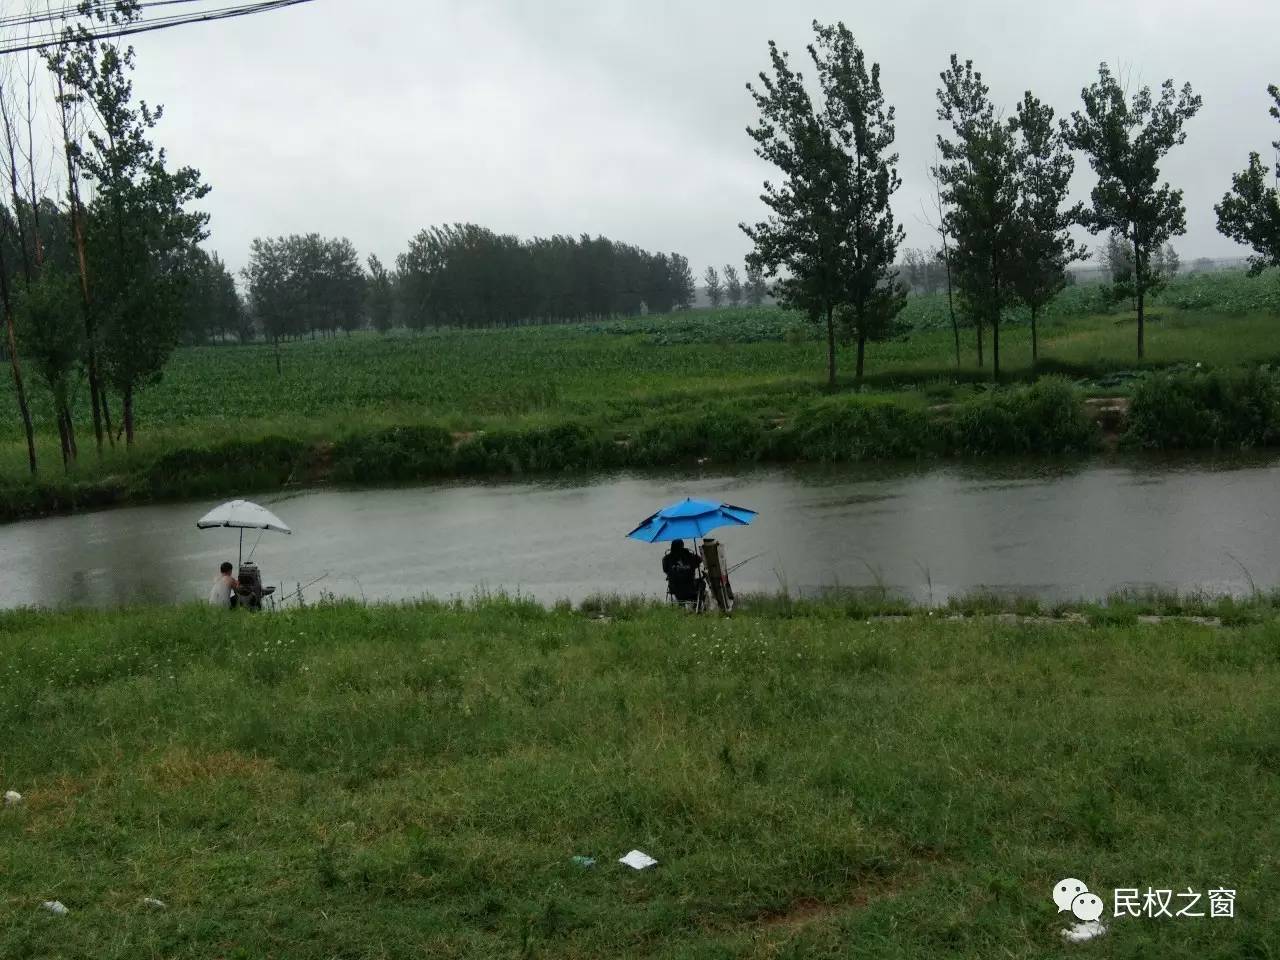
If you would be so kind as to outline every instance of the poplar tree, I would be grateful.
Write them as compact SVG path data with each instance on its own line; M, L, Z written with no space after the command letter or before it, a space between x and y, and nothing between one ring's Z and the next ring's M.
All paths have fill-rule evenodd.
M1250 273L1255 275L1270 266L1280 267L1280 139L1271 144L1277 153L1273 184L1266 183L1270 172L1262 164L1258 153L1250 152L1248 166L1243 172L1233 175L1232 188L1215 207L1218 220L1218 230L1227 237L1252 248L1254 256L1250 257ZM1267 89L1274 102L1269 111L1271 116L1280 121L1280 86L1272 85Z
M1080 219L1083 209L1082 204L1064 208L1074 167L1074 160L1054 119L1054 110L1027 91L1018 105L1014 125L1019 135L1019 194L1018 213L1021 231L1013 281L1015 292L1030 313L1032 364L1038 361L1037 319L1040 312L1066 285L1066 268L1070 263L1085 258L1086 252L1070 237L1069 227Z
M778 185L766 180L761 198L771 214L768 219L742 228L756 245L747 262L777 280L778 299L826 327L828 351L828 387L836 387L836 313L839 308L844 325L858 345L860 379L866 340L882 337L905 302L905 290L898 281L894 261L904 233L894 220L889 201L900 184L894 152L894 113L882 94L879 64L870 64L844 23L826 27L814 21L815 41L806 48L817 74L821 105L815 105L800 73L791 67L788 55L769 42L772 74L761 72L759 88L747 84L761 116L757 125L748 129L758 156L777 167L783 176Z
M744 272L745 279L744 288L744 295L749 305L758 306L762 304L767 291L762 268L758 265L747 263Z
M1130 97L1104 62L1096 82L1082 90L1083 110L1073 112L1065 130L1068 145L1085 153L1098 179L1091 193L1092 204L1083 211L1082 222L1092 233L1115 232L1133 249L1133 278L1137 315L1137 357L1144 357L1145 296L1162 281L1152 257L1174 236L1186 234L1186 216L1182 191L1160 182L1159 162L1174 147L1186 141L1185 125L1202 107L1202 98L1194 93L1189 82L1178 91L1171 79L1164 82L1156 99L1145 85Z
M712 266L707 266L704 277L707 293L712 308L718 308L723 301L724 289L717 270Z
M938 136L939 161L932 171L939 185L939 203L943 210L943 227L953 243L949 256L953 281L977 327L978 350L981 357L983 325L989 326L992 333L992 378L1000 377L1000 321L1004 310L1018 299L1014 283L1022 240L1019 216L1019 160L1013 124L1000 121L989 97L989 90L970 60L962 63L953 54L948 69L940 74L938 118L952 126L951 138Z
M736 307L741 304L743 296L743 286L738 272L732 265L726 264L724 268L725 288L725 294L730 306Z

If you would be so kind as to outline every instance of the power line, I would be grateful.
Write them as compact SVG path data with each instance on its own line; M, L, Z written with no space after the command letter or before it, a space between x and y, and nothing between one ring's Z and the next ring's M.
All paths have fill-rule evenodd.
M250 3L196 12L174 14L149 20L102 26L68 38L62 30L48 31L37 36L18 39L7 44L0 44L0 55L22 52L79 41L83 36L95 40L128 36L182 25L228 19L267 12L309 2L313 0L260 0ZM153 0L153 6L190 2L190 0Z
M38 23L64 21L81 16L80 3L71 3L58 9L47 9L42 13L34 13L29 10L23 14L0 17L0 27L18 27L34 25ZM201 2L201 0L143 0L138 4L139 10L143 9L189 3Z

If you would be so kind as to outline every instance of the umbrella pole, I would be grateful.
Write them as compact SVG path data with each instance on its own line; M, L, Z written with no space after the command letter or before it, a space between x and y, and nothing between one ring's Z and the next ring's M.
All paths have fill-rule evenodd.
M238 567L243 561L243 528L241 528L239 532L239 546Z

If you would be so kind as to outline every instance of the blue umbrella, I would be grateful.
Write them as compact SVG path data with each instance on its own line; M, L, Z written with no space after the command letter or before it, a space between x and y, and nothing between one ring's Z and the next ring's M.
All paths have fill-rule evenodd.
M757 516L758 512L727 504L687 499L664 508L646 519L626 536L648 543L671 541L677 539L698 539L720 526L747 525Z

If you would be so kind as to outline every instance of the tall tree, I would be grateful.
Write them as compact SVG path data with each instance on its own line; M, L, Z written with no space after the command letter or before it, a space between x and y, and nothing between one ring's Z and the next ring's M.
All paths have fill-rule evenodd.
M758 306L762 304L767 291L763 270L759 265L748 262L745 268L744 296L749 304L753 306Z
M724 300L724 289L718 272L714 266L708 266L704 274L704 280L708 298L713 308L718 308Z
M29 357L36 376L42 381L51 398L55 414L64 469L68 468L76 453L75 436L71 426L71 405L76 383L77 368L83 357L84 330L79 309L78 277L68 269L51 262L14 294L14 311L17 321L18 339L25 355Z
M1054 119L1054 111L1028 91L1018 105L1014 124L1020 136L1018 148L1020 189L1018 212L1021 232L1013 280L1015 292L1030 312L1032 364L1038 363L1038 342L1037 319L1040 312L1066 285L1066 266L1088 255L1070 237L1069 228L1081 217L1083 206L1064 207L1074 166L1074 160Z
M772 73L759 73L760 88L748 83L747 88L761 114L757 125L747 129L759 157L777 167L783 178L780 185L765 180L760 198L769 211L769 218L753 225L739 224L755 245L748 262L761 267L769 278L779 277L774 293L784 305L804 311L811 321L825 324L828 349L828 386L836 387L836 333L833 316L840 297L840 263L843 232L834 214L831 195L843 171L833 137L816 109L799 73L791 67L788 55L772 40L768 42Z
M3 243L0 241L0 309L3 313L6 335L6 343L19 411L23 425L27 448L29 471L34 476L38 471L38 466L32 419L19 357L13 301L9 284L9 270L2 251Z
M83 142L86 93L98 70L99 45L87 23L107 24L112 28L124 30L140 17L138 0L80 0L75 9L81 19L63 23L61 42L43 51L49 70L53 77L66 179L67 198L72 228L71 232L80 284L86 372L89 386L92 419L98 455L102 456L105 437L112 444L110 412L101 360L101 326L91 290L87 249L87 211L80 191L81 179L87 179L82 162L85 152Z
M953 280L977 328L979 356L984 323L992 331L992 375L998 380L1000 372L1000 322L1003 311L1017 299L1013 283L1022 233L1019 218L1018 152L1012 124L997 119L988 88L970 61L961 62L952 54L949 69L941 73L942 87L938 88L939 118L951 125L952 138L938 137L940 160L934 169L945 213L944 226L954 245L950 257Z
M823 103L819 110L787 55L772 40L769 45L772 74L761 72L759 88L747 84L761 116L757 125L748 129L758 155L778 168L783 178L779 185L766 181L761 198L771 214L768 219L742 228L756 245L748 260L772 277L781 276L776 288L781 301L826 326L828 387L836 388L836 310L846 305L861 358L866 340L885 328L881 320L899 310L904 297L892 264L903 232L894 222L888 201L898 186L892 109L884 104L877 63L867 67L865 56L844 24L824 26L814 21L815 41L806 48L817 72Z
M696 300L696 283L687 258L677 253L671 253L670 257L673 292L673 307L680 309L689 309Z
M394 312L394 293L393 284L390 274L377 256L372 254L368 258L368 278L367 291L368 311L371 325L378 333L387 334L392 328Z
M84 175L94 186L94 199L89 211L87 241L94 294L94 310L101 322L103 371L122 399L122 428L130 446L135 438L134 398L139 388L158 379L180 336L185 286L198 267L197 244L206 237L207 213L186 209L210 191L193 167L167 170L165 150L157 148L149 138L163 111L133 100L133 49L102 45L95 56L78 61L65 79L93 108L99 124L87 131L91 149L79 151Z
M25 213L38 210L35 199L24 201L25 186L18 170L17 157L20 147L15 115L11 108L14 103L10 83L12 62L6 62L0 77L0 118L9 176L12 208L0 224L0 248L12 241L20 254L24 279L29 285L32 275L32 263L28 240L28 225ZM20 358L13 304L13 292L10 287L10 265L0 249L0 309L3 313L6 336L5 342L16 399L26 441L29 470L33 476L39 472L32 417Z
M934 253L936 262L941 265L947 299L948 314L953 331L955 365L958 370L961 365L961 345L958 319L955 308L954 286L951 265L951 246L947 223L947 208L943 199L941 184L937 177L938 157L935 152L935 164L930 169L930 179L933 189L933 211L929 216L930 227L939 235L940 247ZM979 367L982 359L979 352Z
M730 306L736 307L741 304L743 297L743 287L737 269L727 263L724 267L725 289L725 294Z
M1255 275L1268 267L1280 267L1280 139L1272 143L1276 155L1273 184L1267 185L1268 172L1263 166L1258 152L1250 152L1248 166L1243 172L1233 175L1232 188L1215 207L1220 232L1238 243L1251 247L1250 272ZM1274 102L1268 112L1280 122L1280 86L1270 85L1267 90Z
M890 200L901 184L897 171L898 154L891 151L895 139L894 108L886 104L881 85L879 64L868 65L865 55L844 23L824 27L814 22L817 41L810 49L825 102L824 125L832 132L842 169L835 193L836 212L845 234L841 248L843 281L840 301L847 309L849 335L856 345L855 381L860 387L863 376L866 342L885 339L896 330L896 318L906 304L907 288L898 279L896 264L898 247L904 242L904 230L894 219Z
M1194 94L1189 83L1177 91L1171 78L1162 84L1159 99L1153 98L1150 88L1144 86L1130 98L1104 62L1097 81L1082 91L1083 110L1072 113L1066 132L1068 145L1085 153L1099 181L1091 192L1092 206L1084 211L1083 224L1095 234L1114 230L1132 247L1134 259L1134 282L1137 313L1137 356L1145 356L1145 298L1152 285L1160 280L1153 268L1152 255L1174 236L1184 235L1187 226L1181 191L1159 181L1159 162L1174 147L1186 141L1185 125L1200 110L1203 98Z

